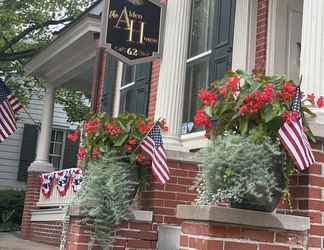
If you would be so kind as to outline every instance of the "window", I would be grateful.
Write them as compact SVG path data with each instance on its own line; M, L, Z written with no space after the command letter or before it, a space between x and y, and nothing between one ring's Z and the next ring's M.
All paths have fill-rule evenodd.
M54 169L57 170L62 169L63 165L63 161L64 149L65 145L66 131L59 129L53 129L52 132L50 144L49 160L53 165Z
M186 79L183 120L184 124L182 133L186 133L195 131L192 122L194 115L199 106L199 102L197 96L197 92L201 89L207 87L209 83L213 80L222 78L225 72L229 70L231 66L234 26L235 0L193 0L192 3L188 53Z
M123 64L123 73L121 85L120 90L120 107L119 112L128 112L142 114L146 116L148 108L148 99L150 82L151 68L151 63L146 63L133 66Z

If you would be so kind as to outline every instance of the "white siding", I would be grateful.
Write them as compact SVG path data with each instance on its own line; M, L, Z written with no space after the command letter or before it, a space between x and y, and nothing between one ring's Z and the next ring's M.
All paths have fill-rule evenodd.
M0 189L25 189L25 182L17 182L17 176L19 164L20 155L24 124L33 124L33 122L23 110L19 112L17 126L18 128L16 132L8 138L2 143L0 143ZM34 96L31 101L29 106L27 108L28 112L30 113L34 120L40 123L43 105L43 100L37 96ZM62 127L67 128L71 127L71 124L67 122L67 118L66 114L63 110L61 105L55 104L54 116L53 127Z

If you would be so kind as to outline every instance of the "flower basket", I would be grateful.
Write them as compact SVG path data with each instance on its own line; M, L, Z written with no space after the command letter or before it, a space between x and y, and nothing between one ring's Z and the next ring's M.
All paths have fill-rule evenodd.
M319 108L324 107L324 97L315 98L313 94L303 98L300 107L300 112L292 111L291 107L296 93L297 87L295 83L287 80L284 76L277 76L269 77L258 74L251 75L241 71L227 73L224 79L212 82L209 89L200 90L198 96L202 103L194 118L195 127L205 127L206 135L211 141L209 148L202 153L201 165L203 172L197 183L198 197L197 202L204 205L227 201L232 207L265 211L272 212L276 206L283 193L288 191L288 179L291 174L296 172L294 159L279 142L278 131L286 124L302 121L304 131L311 140L315 140L307 124L307 118L315 116L308 107L317 105ZM251 171L240 171L245 168ZM257 174L261 176L252 176Z

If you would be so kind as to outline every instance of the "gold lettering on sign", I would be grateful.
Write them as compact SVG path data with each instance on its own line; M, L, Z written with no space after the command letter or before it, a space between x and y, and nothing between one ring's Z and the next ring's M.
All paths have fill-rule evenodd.
M124 7L124 8L117 22L115 27L118 28L122 28L118 25L121 23L126 23L127 29L130 29L130 20L128 14L127 7Z

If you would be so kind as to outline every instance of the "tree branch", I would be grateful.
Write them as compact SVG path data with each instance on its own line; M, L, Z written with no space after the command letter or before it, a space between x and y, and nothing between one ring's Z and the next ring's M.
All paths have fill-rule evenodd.
M0 53L0 61L12 61L16 60L29 58L36 54L38 50L39 49L27 49L29 50L18 51L20 52L4 53Z
M33 24L29 27L13 38L9 41L5 43L5 45L1 48L0 49L0 53L2 53L14 45L22 39L27 35L33 31L37 30L41 28L47 27L51 25L56 25L71 21L75 18L73 17L69 17L59 20L49 20L39 24Z

